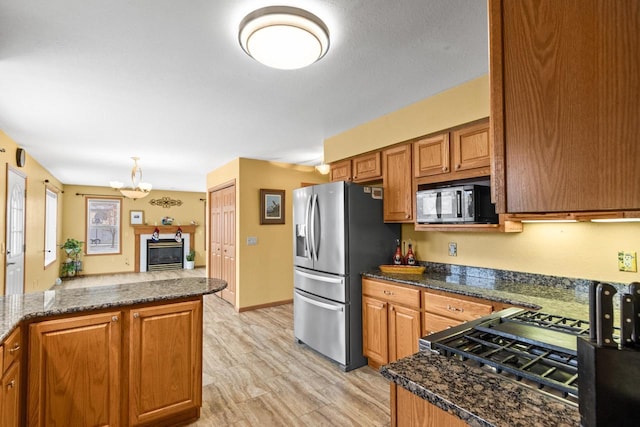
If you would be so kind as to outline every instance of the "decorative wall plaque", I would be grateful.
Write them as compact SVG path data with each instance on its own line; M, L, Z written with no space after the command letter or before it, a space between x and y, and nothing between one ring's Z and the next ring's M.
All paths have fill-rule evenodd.
M180 200L172 199L166 196L158 199L152 199L148 202L152 205L156 206L160 206L164 208L169 208L173 206L181 206L183 202Z

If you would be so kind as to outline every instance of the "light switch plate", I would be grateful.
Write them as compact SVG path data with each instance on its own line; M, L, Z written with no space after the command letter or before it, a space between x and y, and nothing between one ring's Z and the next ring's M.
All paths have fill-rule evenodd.
M636 252L630 252L618 251L618 263L619 271L632 272L637 272L637 256Z
M257 237L251 236L252 237L247 237L247 245L249 246L253 245L257 245Z

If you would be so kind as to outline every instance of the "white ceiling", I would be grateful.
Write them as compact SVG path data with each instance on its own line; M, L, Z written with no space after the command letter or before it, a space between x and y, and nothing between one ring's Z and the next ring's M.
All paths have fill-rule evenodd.
M206 191L206 174L238 157L316 165L321 161L324 139L488 72L486 0L318 0L273 2L252 0L4 0L0 1L0 128L64 184L105 185L111 180L126 181L132 164L130 156L139 156L145 179L160 190ZM253 9L275 4L303 7L323 19L330 29L331 45L325 58L304 70L286 71L267 68L245 55L237 40L238 23Z

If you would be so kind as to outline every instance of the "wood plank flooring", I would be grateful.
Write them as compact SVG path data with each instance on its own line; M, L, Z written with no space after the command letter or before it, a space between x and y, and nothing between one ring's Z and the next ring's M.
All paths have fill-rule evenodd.
M345 373L337 365L303 345L296 343L293 334L293 304L238 313L227 303L214 295L208 295L204 297L203 358L203 402L200 419L190 426L261 426L390 426L389 385L376 370L366 367ZM189 276L204 276L204 269L81 277L64 281L58 288L95 286Z
M386 426L390 425L389 404L389 384L375 370L365 367L345 373L334 363L294 340L292 304L238 313L228 304L216 296L205 296L203 354L203 404L200 419L192 426Z

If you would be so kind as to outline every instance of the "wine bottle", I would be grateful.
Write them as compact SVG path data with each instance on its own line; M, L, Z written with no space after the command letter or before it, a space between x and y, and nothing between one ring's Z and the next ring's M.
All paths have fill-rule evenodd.
M408 244L408 249L406 257L406 264L409 265L416 265L416 261L415 256L412 250L412 244L410 241Z

